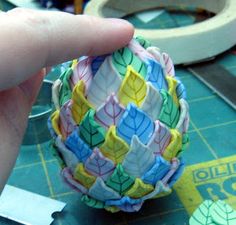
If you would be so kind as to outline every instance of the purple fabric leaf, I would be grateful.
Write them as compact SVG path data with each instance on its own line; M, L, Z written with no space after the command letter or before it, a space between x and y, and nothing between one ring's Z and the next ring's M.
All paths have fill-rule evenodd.
M114 93L112 93L107 99L105 103L98 108L95 115L95 118L99 123L108 128L112 125L117 125L118 122L123 114L124 110L125 110L124 107L119 104L119 102Z
M84 56L80 58L78 63L76 66L73 71L73 74L70 79L71 79L71 83L73 86L73 87L77 84L79 80L83 80L84 84L85 84L86 90L87 91L90 86L93 77L92 75L92 71L91 67L92 57Z
M103 180L106 180L112 173L115 167L113 161L103 156L103 155L98 148L94 148L92 155L86 160L85 165L86 170L93 175L96 176L102 177Z
M147 144L150 149L152 150L155 155L161 155L170 142L171 138L171 134L169 130L164 124L157 120L156 122L155 120L155 130L153 135L148 144Z

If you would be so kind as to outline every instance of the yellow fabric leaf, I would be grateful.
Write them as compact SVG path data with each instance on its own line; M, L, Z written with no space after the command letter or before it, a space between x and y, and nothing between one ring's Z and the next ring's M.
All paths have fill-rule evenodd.
M169 87L168 93L172 96L173 100L177 107L179 107L179 101L177 96L176 89L178 83L177 82L175 78L174 80L174 78L170 76L166 76L166 79L168 83L168 87Z
M118 207L114 206L106 206L105 209L106 210L112 213L114 213L120 211L120 209Z
M52 126L57 135L62 135L60 129L59 124L59 120L60 110L56 110L51 116L51 120Z
M170 189L166 192L162 192L156 195L151 199L154 199L164 197L171 194L172 193L172 189Z
M145 184L140 178L136 178L135 180L135 184L134 182L133 186L124 194L132 198L140 198L146 195L154 190L154 187L153 186L149 184Z
M120 102L124 105L127 106L131 101L139 107L141 106L146 96L147 88L147 87L146 83L144 79L139 73L134 70L132 66L128 66L127 69L127 71L124 80L123 80L118 94Z
M79 163L75 169L74 174L74 178L78 181L84 186L89 189L94 183L96 181L96 177L91 175L85 171L84 167L82 163Z
M72 101L73 101L71 110L74 121L78 124L80 124L80 123L87 112L90 108L93 108L89 102L87 100L84 95L85 89L85 85L83 81L81 79L75 86L72 93Z
M115 126L111 126L108 131L105 138L105 142L100 147L100 149L104 156L105 156L112 160L117 164L122 162L125 156L129 149L129 147L127 143L122 139L116 135L116 130Z
M169 144L166 148L166 149L163 154L163 159L164 157L167 161L171 161L174 157L176 157L179 151L182 147L182 137L180 133L177 129L172 129L170 130L171 134L171 140Z

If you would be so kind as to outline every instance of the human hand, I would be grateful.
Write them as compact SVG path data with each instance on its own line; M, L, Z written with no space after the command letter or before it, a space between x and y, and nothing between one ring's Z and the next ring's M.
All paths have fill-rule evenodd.
M76 58L82 55L98 55L111 52L127 44L133 36L133 27L125 21L113 19L103 19L80 15L76 16L60 12L51 12L28 10L18 8L4 13L0 13L0 25L1 29L0 42L0 51L1 55L0 66L0 161L0 191L1 191L8 177L17 157L20 144L21 144L26 127L29 113L39 90L43 79L46 73L46 68L56 64Z

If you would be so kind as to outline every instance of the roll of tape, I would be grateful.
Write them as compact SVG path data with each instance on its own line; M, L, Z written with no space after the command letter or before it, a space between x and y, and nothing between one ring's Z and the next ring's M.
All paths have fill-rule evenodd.
M93 15L101 17L115 17L120 18L130 14L159 7L177 6L202 8L207 10L216 14L215 16L205 21L188 26L177 28L166 29L162 30L158 29L135 29L135 36L142 36L150 41L154 45L160 47L162 50L167 52L172 58L175 64L183 64L196 62L210 58L230 48L236 44L236 0L158 0L147 0L143 1L139 0L91 0L85 9L85 14Z

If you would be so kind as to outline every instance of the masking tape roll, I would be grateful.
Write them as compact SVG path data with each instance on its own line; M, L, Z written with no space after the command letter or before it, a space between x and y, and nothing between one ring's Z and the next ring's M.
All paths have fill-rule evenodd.
M215 16L205 21L188 26L161 30L155 29L135 29L135 36L142 36L154 45L159 47L171 56L175 64L185 64L205 60L225 51L236 44L236 0L158 0L150 0L140 1L134 0L91 0L85 9L85 14L98 16L101 17L115 17L120 18L130 14L159 7L177 6L180 7L192 7L204 9L216 14Z

